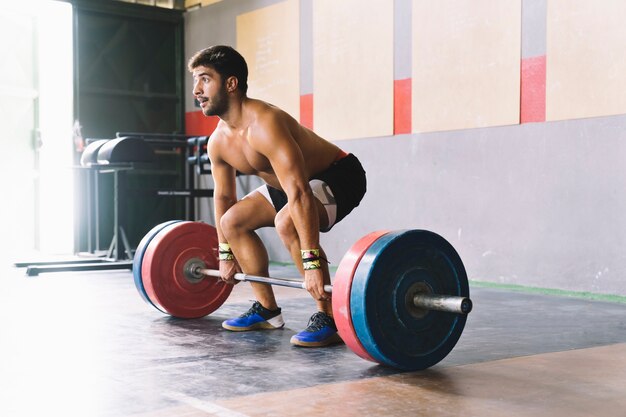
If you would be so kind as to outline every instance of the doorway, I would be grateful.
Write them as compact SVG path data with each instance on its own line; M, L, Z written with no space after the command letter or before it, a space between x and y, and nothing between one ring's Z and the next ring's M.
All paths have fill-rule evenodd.
M3 223L0 242L0 262L13 261L35 254L71 254L73 246L72 123L73 116L72 51L72 8L69 3L48 0L44 1L3 5L0 9L0 50L4 51L0 65L0 188L2 195L0 206L0 219Z

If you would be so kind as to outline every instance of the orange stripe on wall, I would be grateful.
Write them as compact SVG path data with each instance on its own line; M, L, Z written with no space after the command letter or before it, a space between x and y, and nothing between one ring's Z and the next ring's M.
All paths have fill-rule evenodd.
M522 59L521 66L521 96L520 123L537 122L544 122L546 110L546 55Z
M216 116L206 116L200 111L194 111L192 112L187 112L185 116L186 134L189 135L208 136L214 131L220 119Z
M300 123L304 126L312 130L313 128L313 94L308 94L304 95L301 95L300 100Z
M394 81L394 135L411 133L411 78Z

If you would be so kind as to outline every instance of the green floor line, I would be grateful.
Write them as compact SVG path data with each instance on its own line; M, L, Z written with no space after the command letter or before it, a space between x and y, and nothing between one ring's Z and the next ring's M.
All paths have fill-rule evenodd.
M506 284L482 281L474 280L470 280L470 286L486 288L494 288L506 290L537 294L556 296L579 298L601 301L620 303L626 303L626 296L603 294L588 292L581 292L547 288L533 287L511 284Z
M271 266L275 266L292 267L295 269L297 269L293 263L287 262L274 261L270 261L269 264ZM336 270L337 270L338 266L329 265L329 270L333 275Z
M469 280L470 287L491 288L536 294L555 296L578 298L592 300L626 304L626 296L603 294L588 292L581 292L547 288L523 286L523 285L497 283L477 280ZM270 265L296 268L293 263L285 262L271 261ZM336 272L338 266L330 266L331 275Z
M294 267L295 269L295 265L291 262L290 262L271 261L269 263L270 266L277 266Z

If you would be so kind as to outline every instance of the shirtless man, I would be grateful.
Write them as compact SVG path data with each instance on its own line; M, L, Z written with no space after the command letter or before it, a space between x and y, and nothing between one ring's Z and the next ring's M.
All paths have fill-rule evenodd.
M235 284L234 274L242 271L248 274L268 276L268 254L255 230L273 225L304 278L305 287L316 301L319 311L312 316L307 329L291 337L291 343L298 346L324 346L340 342L332 316L330 295L323 290L324 284L330 284L330 275L324 253L319 244L319 233L328 231L360 203L366 189L365 173L357 158L318 136L279 108L265 102L247 97L247 66L243 57L230 46L214 46L197 52L189 61L188 68L194 79L193 94L206 116L218 115L220 120L209 141L208 150L214 182L214 203L216 226L219 242L220 274L225 282ZM250 310L239 317L224 321L223 328L233 331L283 328L284 321L270 285L251 282L256 299ZM236 171L249 175L257 175L266 183L238 201L236 191Z

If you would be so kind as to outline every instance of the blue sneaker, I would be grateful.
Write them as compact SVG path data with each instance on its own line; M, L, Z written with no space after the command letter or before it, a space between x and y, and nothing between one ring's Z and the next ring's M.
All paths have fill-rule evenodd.
M293 336L290 341L293 345L305 347L320 347L340 343L343 341L339 336L333 318L323 312L316 312L310 319L306 329Z
M273 310L269 310L265 308L256 300L248 311L237 318L227 320L222 323L222 327L228 330L235 331L244 331L268 329L278 329L284 327L284 320L283 320L280 308Z

